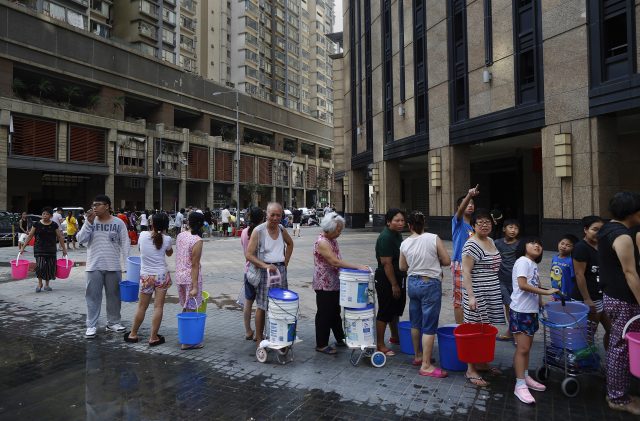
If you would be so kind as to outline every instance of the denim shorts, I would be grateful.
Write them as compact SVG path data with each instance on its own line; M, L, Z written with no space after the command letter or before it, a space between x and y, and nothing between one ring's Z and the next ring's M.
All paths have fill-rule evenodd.
M244 277L244 281L245 299L248 300L255 300L256 296L256 288L248 282L247 277L245 272Z
M410 301L409 307L411 326L414 329L419 329L423 334L432 335L436 334L440 313L442 297L442 285L440 279L431 279L425 280L419 276L411 275L408 279L408 293Z
M510 308L509 315L509 327L510 331L514 334L519 333L523 333L528 336L534 336L535 332L539 331L538 313L523 313L515 311Z

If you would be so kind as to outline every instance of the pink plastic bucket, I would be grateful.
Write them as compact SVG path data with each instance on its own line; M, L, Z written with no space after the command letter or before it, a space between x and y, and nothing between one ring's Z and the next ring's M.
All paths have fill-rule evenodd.
M61 279L67 279L74 265L74 261L64 258L66 259L60 258L62 259L57 259L56 266L56 278Z
M640 319L640 315L637 315L629 320L625 326L623 330L622 337L627 339L628 344L629 362L630 370L631 374L635 376L640 378L640 332L626 332L629 327L635 320Z
M19 259L10 261L12 278L15 280L25 279L27 275L29 266L29 261L22 259Z

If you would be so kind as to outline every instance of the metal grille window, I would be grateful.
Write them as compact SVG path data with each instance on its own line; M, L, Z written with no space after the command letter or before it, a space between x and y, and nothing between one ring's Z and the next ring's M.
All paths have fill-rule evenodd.
M69 128L69 161L86 162L103 164L106 163L106 139L105 130L71 125Z
M309 165L307 171L307 188L316 188L317 186L317 167L315 166Z
M255 157L248 155L241 155L240 162L240 182L247 183L252 183L254 180L254 163Z
M539 29L537 24L538 16L538 2L534 0L522 0L514 3L515 52L516 88L516 96L518 104L537 102L539 101L541 84L539 66L540 49L539 44Z
M330 170L327 168L320 168L318 172L318 178L317 182L319 190L320 189L332 189L333 187L332 179L330 176Z
M425 133L427 130L428 111L427 94L426 38L425 29L426 25L425 0L414 0L413 5L414 33L414 80L415 102L415 127L416 133Z
M272 162L270 159L258 158L258 164L259 170L258 183L264 185L269 185L273 184L272 167Z
M51 159L56 159L56 150L57 122L29 118L13 115L13 122L14 131L11 138L10 155L15 156L24 156Z
M188 161L188 172L189 178L204 180L209 180L209 150L207 147L191 145L189 146Z
M146 141L145 137L119 133L117 140L117 174L146 174Z
M393 99L392 42L392 33L391 0L384 0L383 5L383 17L382 21L383 41L383 80L384 122L384 138L385 142L389 142L393 141ZM404 28L398 28L402 30Z
M233 154L229 152L217 150L215 152L215 181L224 181L229 182L233 181Z
M159 139L156 139L155 148L156 153L155 170L155 175L158 176L161 171L163 177L169 177L180 178L180 172L181 144L176 142L172 142L164 140L161 143ZM162 149L160 149L160 142L162 145Z

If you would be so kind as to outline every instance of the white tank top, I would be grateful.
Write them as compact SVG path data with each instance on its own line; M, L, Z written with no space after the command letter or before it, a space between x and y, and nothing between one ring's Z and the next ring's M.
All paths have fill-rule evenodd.
M428 233L424 233L417 237L410 237L404 240L401 244L400 251L405 257L409 268L407 273L410 275L425 276L431 278L440 278L442 271L437 252L436 242L438 237L434 234Z
M265 237L264 250L264 263L279 263L284 262L284 252L285 248L283 239L280 227L278 227L278 237L274 240L270 235L267 227L265 225L264 233Z

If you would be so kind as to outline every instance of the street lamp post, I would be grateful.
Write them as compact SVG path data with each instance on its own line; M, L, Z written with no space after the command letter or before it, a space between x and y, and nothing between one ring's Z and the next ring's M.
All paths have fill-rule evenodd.
M216 96L231 93L235 93L235 102L236 124L236 140L235 144L236 148L236 178L234 183L236 192L236 229L239 229L240 223L240 150L239 127L239 91L235 89L235 91L217 92L212 93L212 96Z

